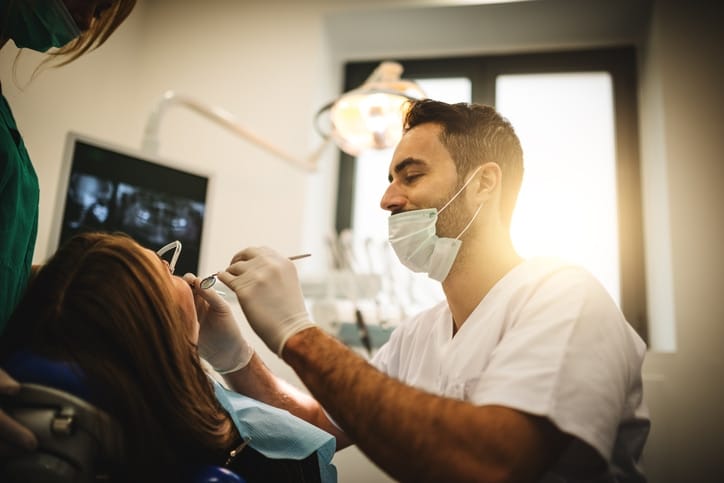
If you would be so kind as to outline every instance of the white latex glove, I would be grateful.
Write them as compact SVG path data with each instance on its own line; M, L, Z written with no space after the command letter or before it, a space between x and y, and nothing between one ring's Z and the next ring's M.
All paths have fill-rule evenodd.
M295 266L290 260L269 248L246 248L234 256L229 267L217 275L218 279L235 292L245 316L253 329L271 350L280 357L285 344L291 336L305 329L316 325L311 321L305 305Z
M241 369L247 365L253 356L254 351L244 338L229 306L213 288L203 290L199 285L201 280L193 274L187 273L182 277L192 288L200 328L198 345L200 355L209 362L214 369L221 374L227 374Z
M19 449L34 450L38 444L36 436L28 429L17 422L13 419L0 408L0 455ZM20 385L3 370L0 368L0 394L12 395L17 393L20 389Z

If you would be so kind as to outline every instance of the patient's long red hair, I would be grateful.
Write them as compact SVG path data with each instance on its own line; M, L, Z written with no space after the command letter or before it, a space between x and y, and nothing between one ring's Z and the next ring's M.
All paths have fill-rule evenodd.
M190 461L219 462L239 437L228 415L219 405L189 332L190 324L174 300L167 274L144 253L142 247L126 236L95 233L77 235L64 245L36 275L16 311L3 338L4 352L25 346L45 356L76 362L86 375L95 400L125 428L126 479L136 481L165 480L164 472Z

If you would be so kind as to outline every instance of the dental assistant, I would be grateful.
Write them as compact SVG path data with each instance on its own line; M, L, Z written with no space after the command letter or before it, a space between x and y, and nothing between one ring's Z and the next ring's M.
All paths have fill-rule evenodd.
M30 276L38 223L39 187L38 178L19 129L0 85L0 174L0 334L2 334L9 317L24 292ZM0 4L0 49L11 39L18 48L44 52L54 47L45 62L56 59L61 66L102 45L132 11L136 0L3 0ZM0 451L4 440L10 440L25 447L34 445L34 437L26 430L17 426L0 408ZM19 390L16 383L0 370L0 392L13 392Z
M0 334L26 286L30 273L37 232L39 195L39 185L36 173L6 98L2 95L0 106L0 288ZM11 39L18 48L44 52L56 47L47 60L63 59L60 65L70 62L86 52L94 49L103 44L129 14L135 4L135 0L64 0L3 0L0 13L0 49Z
M337 425L338 448L352 441L381 469L400 481L553 482L644 482L640 459L650 424L643 398L641 369L646 347L599 282L584 269L562 261L544 258L525 260L516 253L510 237L510 222L523 175L522 149L512 126L490 106L414 101L406 117L404 134L394 153L389 170L390 184L380 203L389 213L389 240L401 263L442 283L445 300L402 323L369 363L319 328L307 313L295 268L287 259L267 248L249 248L238 253L219 279L234 290L249 323L269 348L291 365L316 400L295 397L255 357L242 369L227 360L227 380L238 392L255 391L256 397L294 411L330 431Z

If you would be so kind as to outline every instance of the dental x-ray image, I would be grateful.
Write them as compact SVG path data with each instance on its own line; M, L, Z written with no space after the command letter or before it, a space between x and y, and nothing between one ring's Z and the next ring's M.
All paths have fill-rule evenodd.
M86 139L82 139L71 133L68 142L70 146L67 154L68 176L60 187L65 196L58 207L60 223L58 245L78 233L88 231L123 232L132 237L144 247L155 250L174 240L179 240L183 247L177 266L177 273L198 272L198 267L206 203L206 194L208 178L167 166L136 153L126 152Z
M173 240L178 240L182 242L185 251L188 244L194 244L199 238L204 208L202 204L189 199L174 196L125 184L119 184L116 200L119 211L119 225L129 234L138 240L144 241L152 245L162 245Z

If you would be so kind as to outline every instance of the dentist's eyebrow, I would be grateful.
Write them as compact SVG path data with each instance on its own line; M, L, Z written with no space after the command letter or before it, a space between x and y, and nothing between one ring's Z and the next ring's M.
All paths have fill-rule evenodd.
M395 175L399 173L405 169L410 166L417 165L425 165L424 161L414 158L406 158L396 165L394 168ZM393 179L392 174L388 174L388 180L391 184Z

